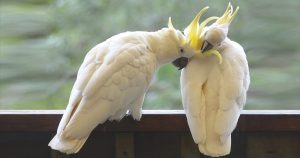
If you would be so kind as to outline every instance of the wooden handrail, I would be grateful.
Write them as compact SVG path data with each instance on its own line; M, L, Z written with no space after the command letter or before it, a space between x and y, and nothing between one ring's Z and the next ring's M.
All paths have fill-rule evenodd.
M119 122L107 122L97 127L95 131L102 132L106 131L119 132L171 132L169 131L178 132L185 132L189 130L184 112L183 110L144 110L141 121L136 121L129 117L128 116L124 118ZM300 132L300 110L244 110L241 115L236 130L246 132L257 132L280 131L291 131ZM55 132L59 122L63 113L63 110L0 110L0 132L16 131L17 132Z

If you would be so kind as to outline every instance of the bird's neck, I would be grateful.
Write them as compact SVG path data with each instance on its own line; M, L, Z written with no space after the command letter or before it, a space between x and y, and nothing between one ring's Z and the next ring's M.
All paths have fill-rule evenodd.
M149 43L151 49L155 55L157 59L159 65L162 65L171 62L176 59L180 57L180 54L179 54L177 49L179 48L178 43L179 43L176 38L175 31L165 28L153 33L148 39L148 43Z

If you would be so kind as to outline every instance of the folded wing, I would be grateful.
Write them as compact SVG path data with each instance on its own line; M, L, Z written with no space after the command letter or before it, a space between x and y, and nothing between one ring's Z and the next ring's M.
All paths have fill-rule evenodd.
M79 70L77 78L71 93L70 100L63 117L58 128L57 135L49 144L52 148L68 153L73 153L78 151L82 146L91 132L97 125L102 123L109 119L120 119L124 116L131 105L144 96L156 67L153 56L151 56L146 46L139 44L126 44L119 48L113 48L109 42L105 42L92 49L87 55L82 65Z

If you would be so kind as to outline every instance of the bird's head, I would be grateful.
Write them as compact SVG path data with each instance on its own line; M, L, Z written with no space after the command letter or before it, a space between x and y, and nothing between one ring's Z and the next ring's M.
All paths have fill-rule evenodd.
M234 12L231 2L229 3L224 13L221 17L217 17L213 16L206 19L201 23L199 25L199 21L201 17L209 8L208 6L202 9L196 16L193 20L184 30L185 39L184 42L189 47L193 49L195 53L201 53L207 55L215 55L219 58L219 63L222 63L222 58L221 54L216 50L226 38L228 33L228 29L230 24L236 15L239 9L238 6ZM184 68L188 62L188 58L182 58L184 57L174 60L173 64L180 69ZM207 27L205 26L210 22L214 20L217 20L213 24Z
M194 53L200 53L203 42L202 36L205 27L210 21L215 20L219 17L210 17L205 20L200 24L198 22L203 14L207 11L209 7L205 7L200 11L189 25L184 30L184 35L185 37L184 44L186 48L192 49ZM185 67L188 63L188 58L184 57L182 57L177 59L172 63L177 67L179 67L179 70Z
M169 19L168 25L168 29L172 30L177 33L176 34L177 41L179 41L179 47L178 51L180 55L181 56L172 62L174 66L178 67L178 70L180 70L186 66L188 62L188 59L194 55L195 53L195 49L193 49L190 45L186 36L180 31L174 28L173 24L172 23L171 16Z
M212 49L217 50L218 47L220 46L227 36L228 32L228 29L230 24L236 15L239 9L239 7L238 6L234 12L232 5L229 3L224 13L221 17L217 19L217 21L210 26L206 28L205 29L203 36L203 43L201 48L201 52L204 53Z

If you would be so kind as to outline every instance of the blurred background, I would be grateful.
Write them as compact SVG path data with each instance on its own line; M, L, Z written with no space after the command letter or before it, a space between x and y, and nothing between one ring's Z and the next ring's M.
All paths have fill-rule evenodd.
M204 1L196 0L154 0L148 1L130 0L12 0L0 0L0 109L64 109L67 104L68 98L79 67L86 53L95 45L116 34L126 31L155 31L167 25L168 16L172 17L175 28L183 30L203 6L209 5L210 9L205 16L221 16L228 4L228 0L208 0ZM252 82L248 95L246 109L300 109L300 2L296 0L265 0L231 1L234 6L240 5L240 10L230 27L229 37L238 42L244 47L248 57ZM147 95L144 105L144 109L182 109L179 82L180 71L169 64L159 70Z

